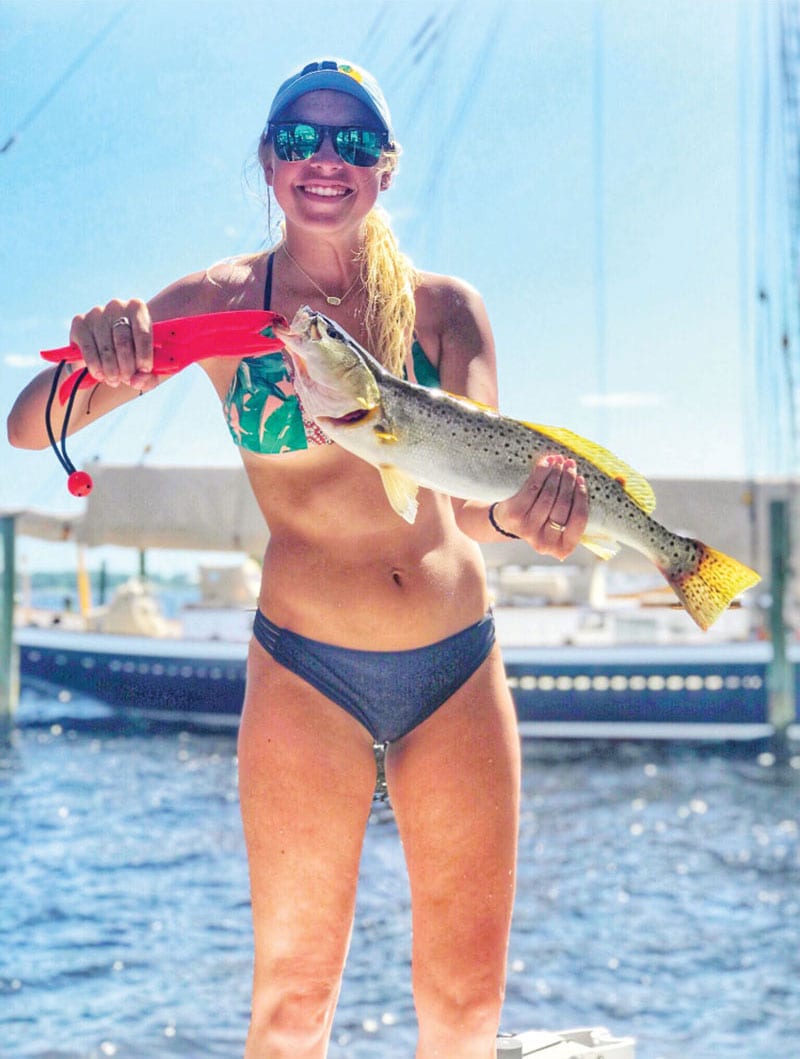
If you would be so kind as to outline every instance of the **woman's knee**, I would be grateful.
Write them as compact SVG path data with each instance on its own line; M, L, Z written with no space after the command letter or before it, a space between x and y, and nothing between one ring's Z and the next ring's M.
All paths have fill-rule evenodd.
M289 967L274 967L269 971L257 973L253 996L251 1019L246 1059L264 1056L276 1057L303 1055L324 1056L340 988L341 970L309 965L300 957Z
M461 1040L491 1039L496 1035L500 1021L504 995L504 982L493 975L483 975L479 973L460 979L454 978L436 981L427 976L415 976L415 998L421 1030L426 1024L437 1033L456 1033Z

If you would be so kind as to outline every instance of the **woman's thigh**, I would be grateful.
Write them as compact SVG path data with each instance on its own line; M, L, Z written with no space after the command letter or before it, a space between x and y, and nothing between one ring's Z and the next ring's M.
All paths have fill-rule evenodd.
M519 739L515 714L498 647L477 671L431 718L388 749L386 768L389 793L405 851L411 887L414 937L413 952L415 993L421 1020L427 1002L434 1008L462 996L467 1004L486 998L487 1009L502 994L515 883L520 774Z
M279 990L281 979L321 981L338 976L346 955L352 921L361 849L375 784L375 761L371 737L354 719L253 644L250 652L247 690L239 737L239 776L241 811L249 861L255 943L255 992L268 985Z

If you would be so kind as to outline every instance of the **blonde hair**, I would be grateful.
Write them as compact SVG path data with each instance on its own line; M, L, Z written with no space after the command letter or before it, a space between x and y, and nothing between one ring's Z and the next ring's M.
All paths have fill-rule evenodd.
M389 216L382 207L374 206L365 219L363 244L360 253L360 276L368 297L364 320L369 350L393 375L402 375L414 329L416 310L414 292L418 282L418 274L411 261L401 250L391 227ZM394 143L385 149L379 164L379 174L392 173L397 169L401 149L398 144ZM265 129L259 144L258 157L263 171L270 146ZM281 237L268 252L274 253L285 240L285 227L281 224Z
M401 251L385 210L375 206L367 216L362 254L361 275L367 294L365 322L370 352L396 376L402 374L414 328L416 308L414 294L418 279L417 273L409 258Z

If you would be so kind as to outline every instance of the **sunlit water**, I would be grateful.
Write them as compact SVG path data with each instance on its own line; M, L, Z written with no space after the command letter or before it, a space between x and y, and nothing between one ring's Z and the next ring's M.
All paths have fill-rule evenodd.
M800 1054L800 762L776 763L758 747L526 742L520 871L504 1028L517 1030L599 1024L638 1038L637 1059L769 1059ZM248 1014L251 944L246 866L237 805L234 735L115 725L85 702L64 706L27 693L12 741L0 748L0 1050L3 1059L165 1059L172 1056L240 1058ZM377 801L365 845L356 928L330 1054L331 1059L412 1059L415 1029L409 983L409 899L399 843L389 807Z

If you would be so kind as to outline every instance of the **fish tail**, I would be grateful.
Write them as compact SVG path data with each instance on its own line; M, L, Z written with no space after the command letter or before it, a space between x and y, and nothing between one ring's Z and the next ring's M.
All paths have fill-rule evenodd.
M661 571L689 614L701 629L706 630L713 624L739 594L762 580L757 573L738 561L700 541L691 541L693 554L690 560L683 556Z

